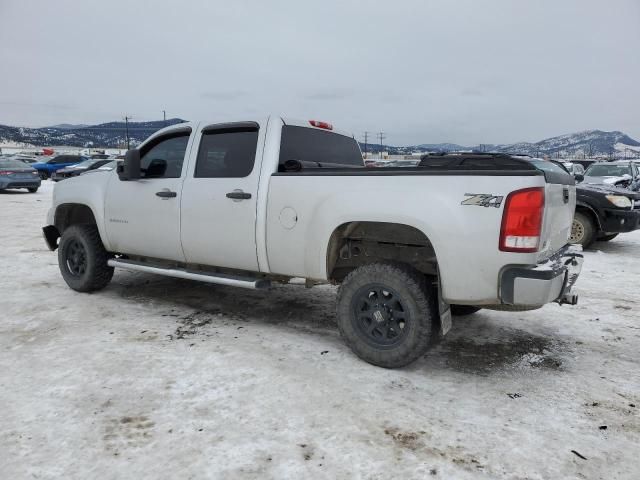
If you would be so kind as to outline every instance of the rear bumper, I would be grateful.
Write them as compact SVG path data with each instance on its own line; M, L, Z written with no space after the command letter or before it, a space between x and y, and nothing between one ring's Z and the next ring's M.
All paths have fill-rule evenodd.
M608 233L618 233L629 232L640 228L640 210L630 210L608 209L604 209L604 214L601 223L601 230Z
M39 177L29 179L8 179L0 180L0 189L26 188L37 188L41 186L41 181Z
M544 262L534 266L509 266L504 268L500 277L500 295L502 304L522 306L539 306L552 302L577 304L577 296L570 291L576 282L582 267L583 259L581 247L576 245L567 245Z
M51 179L54 181L58 181L63 180L70 177L72 175L71 174L58 171L54 171L51 175Z

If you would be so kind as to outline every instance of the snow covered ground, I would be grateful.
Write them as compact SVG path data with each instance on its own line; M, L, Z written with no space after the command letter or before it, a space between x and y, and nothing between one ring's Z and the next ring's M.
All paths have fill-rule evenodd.
M334 325L334 287L277 286L270 292L256 292L118 271L109 287L95 294L79 294L67 288L59 274L55 254L47 250L40 234L53 187L48 180L37 194L0 193L0 479L40 478L153 478L289 478L598 479L640 479L640 232L623 235L588 252L578 288L582 298L578 307L552 305L529 313L484 312L454 320L454 328L441 345L410 367L392 372L359 361L343 344Z

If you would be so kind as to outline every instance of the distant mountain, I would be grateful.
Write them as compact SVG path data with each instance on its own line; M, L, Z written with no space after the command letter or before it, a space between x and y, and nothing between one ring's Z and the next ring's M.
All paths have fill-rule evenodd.
M535 143L523 142L511 144L486 144L471 146L465 146L447 143L433 144L425 144L403 147L371 144L367 145L368 152L377 153L381 150L397 155L424 152L478 151L485 152L518 153L541 157L545 155L562 158L607 156L619 158L624 157L640 157L640 143L619 131L608 132L599 130L586 131L549 138Z
M417 146L416 148L423 149L427 151L458 151L467 149L468 148L457 144L447 143L439 143L437 144L422 144Z
M72 124L62 123L64 124L59 124L48 127L48 128L65 129L77 129L89 126L90 125L84 124Z
M534 143L525 142L501 145L485 145L486 150L501 152L516 152L539 156L544 155L565 157L578 156L612 155L627 152L628 155L640 151L640 143L619 131L608 132L597 130L589 130L581 132L554 137Z
M65 124L50 127L36 128L13 127L0 124L0 144L14 144L27 147L32 146L48 146L99 147L126 148L126 122L111 122L92 126ZM185 120L174 118L173 119L144 122L129 122L128 129L131 146L135 146L160 129L166 126L184 122Z
M640 156L640 143L619 131L588 130L581 132L558 136L532 143L524 142L509 144L488 144L469 146L447 143L427 143L410 146L397 146L370 144L366 146L367 152L375 154L382 150L394 155L406 155L414 153L462 151L476 151L514 153L565 158L606 156L619 158L623 157ZM28 147L54 147L58 146L126 148L126 122L110 122L92 126L84 125L63 124L41 128L28 128L0 125L0 144L10 144ZM165 126L185 122L178 117L164 121L129 122L128 127L131 147L137 145L149 136ZM363 151L366 145L360 144Z

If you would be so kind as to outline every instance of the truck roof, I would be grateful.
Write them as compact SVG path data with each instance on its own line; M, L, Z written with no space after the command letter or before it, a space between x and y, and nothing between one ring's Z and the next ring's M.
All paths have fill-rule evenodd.
M291 125L309 128L318 129L322 129L330 132L335 133L353 138L355 138L353 134L345 130L337 129L335 127L332 123L320 120L313 120L315 119L305 120L288 117L280 117L284 125ZM332 128L323 128L314 126L309 122L315 122L324 123L330 126Z
M202 128L223 124L232 123L254 122L264 125L270 119L279 119L283 125L289 125L324 131L329 133L333 133L349 137L355 139L354 135L346 130L338 129L331 123L319 120L305 120L288 117L284 117L280 115L268 115L259 118L255 117L250 119L246 117L218 119L210 119L190 121L171 125L163 128L150 135L141 145L158 136L167 133L175 131L183 131L189 129L193 129L197 127ZM323 125L322 128L313 124Z

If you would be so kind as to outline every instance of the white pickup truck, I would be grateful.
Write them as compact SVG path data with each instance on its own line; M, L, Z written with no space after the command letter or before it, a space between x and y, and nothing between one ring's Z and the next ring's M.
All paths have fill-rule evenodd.
M480 309L527 310L552 302L576 304L577 296L570 291L581 269L582 256L577 248L567 245L576 201L574 178L550 162L515 156L464 154L425 157L417 167L365 168L358 143L349 135L319 121L298 121L272 116L258 121L184 123L160 130L127 155L117 169L82 175L56 184L44 234L50 250L57 249L61 275L71 288L83 292L101 289L111 281L114 267L246 288L267 288L273 283L303 277L309 285L328 282L338 284L337 323L346 343L364 360L383 367L401 367L420 357L451 326L451 315L470 314Z

